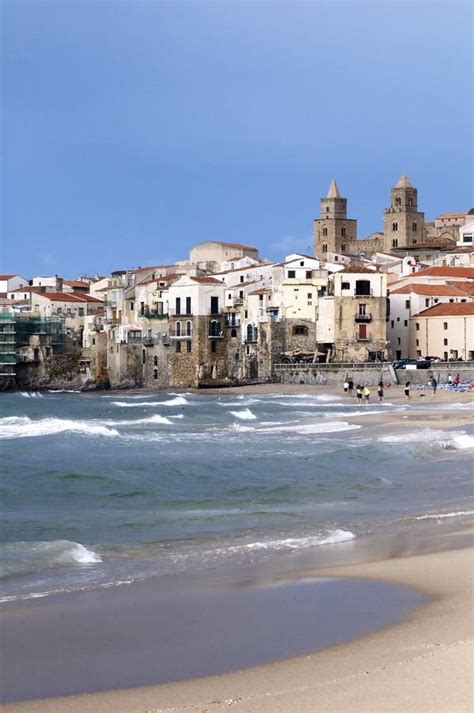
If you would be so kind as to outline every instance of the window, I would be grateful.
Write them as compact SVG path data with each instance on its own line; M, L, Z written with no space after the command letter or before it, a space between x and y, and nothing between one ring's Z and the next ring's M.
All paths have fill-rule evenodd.
M400 197L396 197L395 199L395 203L397 206L401 206L401 199Z
M213 340L211 342L211 353L216 353L217 351L217 341Z
M394 326L394 320L391 320L391 327L393 330Z
M246 309L244 312L244 318L247 319L248 317L248 312Z
M448 329L448 324L449 323L445 322L443 324L443 329L446 330Z
M430 302L429 298L427 299L425 299L425 307L428 308L430 304Z
M134 311L134 303L132 302L130 302L130 311Z
M365 324L359 324L358 327L358 339L361 340L366 340L367 338L367 325Z
M341 228L341 237L345 237L346 235L346 228L347 227L343 226Z
M61 314L62 313L62 309L63 308L59 307L57 309L57 314Z
M307 293L307 298L308 300L312 300L312 293Z
M311 279L312 275L312 271L310 270L308 271L306 271L306 279Z
M153 374L154 381L155 380L159 379L158 378L158 369L154 369Z
M291 279L295 278L296 277L296 273L295 270L288 270L288 278Z
M415 325L416 331L419 331L420 329L420 325L417 321Z
M326 207L326 213L329 213L329 207Z
M393 222L392 225L392 232L397 232L398 230L398 224L397 222Z
M209 325L209 336L212 336L217 337L221 335L221 326L220 322L216 320L212 320Z
M191 353L192 349L192 342L190 341L189 340L186 344L188 354L189 353Z
M140 315L144 315L145 309L145 304L146 303L142 302L140 304Z
M347 244L343 243L341 245L341 251L343 254L346 250L346 245Z
M326 243L323 243L322 247L322 251L323 253L327 253L328 249L328 247Z
M153 364L156 368L158 365L158 356L156 355L154 355L153 360Z
M175 301L175 313L176 315L180 315L181 313L181 298L177 297Z
M211 298L210 313L214 315L219 313L219 298L216 296L211 296Z
M237 336L237 331L234 327L231 331L231 338L236 338Z
M443 341L444 346L447 346L448 344L448 339L444 338Z
M146 350L144 349L142 349L142 363L145 364L146 362Z
M84 316L84 308L80 308L82 307L78 308L78 312L79 316Z
M241 289L239 292L239 299L243 299L244 297L244 293Z
M244 277L242 274L240 277L240 283L243 283L244 281Z
M179 320L176 324L176 335L177 337L181 336L182 330L182 326L180 321Z
M176 343L176 353L181 353L181 343L182 342L178 341Z
M405 307L406 309L410 309L410 301L409 299L405 301Z
M398 241L397 239L393 239L392 242L392 247L396 248L397 246L398 248Z
M192 308L191 297L186 297L186 314L192 314Z
M186 336L191 336L192 334L192 325L191 321L188 320L186 323Z
M410 197L408 199L408 205L411 206L414 204L413 199L414 198Z
M402 344L401 343L401 339L402 338L398 337L397 340L398 345Z
M416 339L416 345L418 348L419 344L419 339Z
M408 320L404 320L404 327L408 327Z
M260 294L259 297L259 301L262 302L263 300L263 294Z
M412 228L413 232L417 232L417 223L415 222L412 223Z
M328 234L328 231L326 227L324 227L322 233L325 238Z
M355 289L355 294L358 295L369 295L371 294L371 290L370 281L368 280L356 280Z
M413 237L412 240L412 244L416 244L417 242L417 238Z
M95 346L96 342L96 340L94 336L92 339L92 345ZM47 357L48 356L51 354L47 353ZM47 351L48 353L48 349L49 349L48 347Z
M344 290L349 290L350 288L350 283L348 282L342 282L341 285L341 289Z
M308 327L304 325L298 325L294 326L292 331L294 336L307 336L308 334Z
M361 315L363 316L367 314L366 309L367 305L364 303L360 303L359 306L358 311L359 315Z

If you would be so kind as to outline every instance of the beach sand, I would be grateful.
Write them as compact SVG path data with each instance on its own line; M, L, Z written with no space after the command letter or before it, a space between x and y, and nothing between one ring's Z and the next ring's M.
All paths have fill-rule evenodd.
M218 713L231 710L237 713L330 713L401 713L468 713L474 709L473 627L473 587L474 573L472 548L457 549L457 535L451 534L453 550L317 570L318 575L377 579L405 585L432 597L431 601L417 610L403 623L324 650L317 653L231 673L183 682L78 696L5 704L1 709L7 713L190 713Z

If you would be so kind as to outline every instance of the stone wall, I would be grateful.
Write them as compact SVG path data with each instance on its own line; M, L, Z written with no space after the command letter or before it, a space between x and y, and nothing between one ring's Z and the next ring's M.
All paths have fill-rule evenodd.
M375 367L365 368L361 367L334 369L317 368L318 366L311 367L291 366L282 370L275 370L273 381L279 383L325 385L332 387L342 387L346 378L352 378L355 384L359 383L370 386L375 387L382 377L385 384L397 384L392 378L389 366L380 364L380 368ZM413 384L427 384L433 374L440 385L446 384L448 372L453 376L459 372L462 383L474 383L474 370L472 366L468 368L450 369L443 367L426 370L422 369L412 370L396 370L399 383L403 385L408 380Z

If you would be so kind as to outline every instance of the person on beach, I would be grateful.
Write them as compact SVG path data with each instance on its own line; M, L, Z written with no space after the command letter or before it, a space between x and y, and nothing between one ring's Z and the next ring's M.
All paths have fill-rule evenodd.
M460 385L460 375L458 374L457 373L454 379L454 386L457 387Z
M451 373L448 373L447 378L447 382L449 386L452 386L453 384L453 379Z
M364 400L365 398L365 403L369 403L370 395L371 393L368 387L366 385L363 390Z
M410 400L410 381L407 381L405 385L404 393L405 393L406 400Z
M343 385L344 392L347 394L349 390L349 383L347 379L346 379Z
M363 389L362 385L358 384L356 387L356 392L357 400L362 403Z
M431 386L433 390L433 394L436 394L437 386L437 381L435 377L433 375L431 378Z
M349 390L349 392L352 396L352 394L354 387L354 383L352 379L350 377L348 380Z
M379 402L382 402L384 397L384 388L383 381L380 381L378 385L377 393Z

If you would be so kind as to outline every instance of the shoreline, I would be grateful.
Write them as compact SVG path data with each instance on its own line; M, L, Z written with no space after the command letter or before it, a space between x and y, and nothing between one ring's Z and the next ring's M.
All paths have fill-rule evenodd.
M228 709L229 705L239 713L272 713L276 711L350 713L409 710L419 713L452 711L458 713L471 712L474 674L470 665L474 618L472 606L474 570L472 546L466 547L466 538L473 534L469 531L445 531L444 546L453 548L420 554L385 553L381 560L317 567L310 571L310 576L333 579L348 578L355 582L385 582L408 588L431 598L401 621L315 652L226 673L170 683L71 696L6 703L0 708L7 713L94 713L185 713L205 711L217 713ZM434 705L426 709L427 695Z

